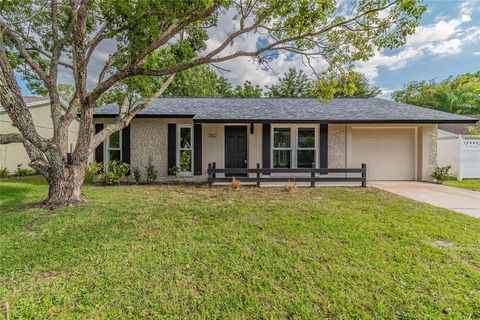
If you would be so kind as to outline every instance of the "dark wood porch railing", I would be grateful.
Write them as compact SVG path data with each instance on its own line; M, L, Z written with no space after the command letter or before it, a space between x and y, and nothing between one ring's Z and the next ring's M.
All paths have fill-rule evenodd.
M241 182L245 182L256 183L256 187L260 187L261 182L287 182L291 181L300 182L310 182L310 187L315 187L316 182L361 182L361 187L366 187L366 164L362 164L361 168L316 168L314 163L311 168L260 168L260 164L257 163L257 168L217 168L215 162L208 164L208 183L211 187L214 183L221 182L231 182L234 177ZM358 177L337 177L317 176L317 174L324 175L329 173L358 173L362 175ZM295 177L261 176L267 174L274 174L277 173L293 174L302 173L309 173L311 177ZM220 173L231 175L231 177L217 177L217 174L222 174ZM256 174L256 177L249 177L249 174ZM246 176L236 176L238 175L248 175Z

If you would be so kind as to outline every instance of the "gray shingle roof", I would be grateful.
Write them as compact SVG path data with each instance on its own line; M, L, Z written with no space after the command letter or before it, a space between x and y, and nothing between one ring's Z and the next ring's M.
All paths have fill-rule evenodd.
M323 105L318 99L296 98L159 98L148 107L140 112L138 116L142 117L155 116L169 117L188 116L199 122L309 122L335 122L339 123L352 122L408 122L443 123L462 123L475 122L476 120L467 117L414 106L378 98L350 98L334 99ZM112 116L117 114L119 107L115 104L109 104L95 110L95 117Z

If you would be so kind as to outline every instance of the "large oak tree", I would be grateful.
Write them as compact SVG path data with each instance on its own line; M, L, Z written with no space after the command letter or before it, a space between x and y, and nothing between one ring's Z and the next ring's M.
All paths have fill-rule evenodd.
M64 0L2 0L0 4L0 103L20 133L0 135L0 143L22 142L31 158L30 165L48 180L49 194L45 202L48 207L86 201L81 191L89 154L110 134L127 126L132 118L166 90L177 73L199 65L216 64L240 57L250 57L264 64L281 52L301 55L312 66L314 60L324 61L333 69L344 67L355 61L368 59L381 47L395 48L402 45L408 35L413 33L425 8L416 0L354 0L337 2L333 0ZM22 99L16 75L21 75L39 90L45 90L50 98L54 133L52 138L42 137L35 129L31 114ZM117 121L95 134L93 126L93 113L100 97L111 89L119 89L122 93ZM74 82L75 91L66 111L61 107L57 84L60 72L69 72ZM100 44L111 43L111 53L97 73L89 73L88 67ZM78 116L80 120L79 136L72 157L67 159L66 140L69 125ZM223 15L233 16L228 27L218 33L224 37L206 44L212 31L222 29L217 23ZM254 34L261 36L254 46L237 47L239 38Z

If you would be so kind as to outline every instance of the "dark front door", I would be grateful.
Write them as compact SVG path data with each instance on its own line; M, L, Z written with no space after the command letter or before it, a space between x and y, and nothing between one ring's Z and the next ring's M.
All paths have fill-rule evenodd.
M225 126L225 168L247 168L247 126ZM246 174L226 174L226 176L246 176Z

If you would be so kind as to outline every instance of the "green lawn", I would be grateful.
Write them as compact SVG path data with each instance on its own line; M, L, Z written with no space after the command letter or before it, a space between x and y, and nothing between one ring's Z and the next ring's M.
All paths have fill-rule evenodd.
M460 181L456 180L448 180L443 183L445 184L454 187L462 188L471 190L476 191L480 191L480 179L465 179Z
M84 205L48 211L32 206L46 196L46 186L37 176L21 179L0 180L0 302L10 302L11 318L114 319L136 318L245 319L304 319L399 318L403 319L480 318L480 220L412 201L370 188L305 188L289 193L280 188L242 188L235 192L222 187L158 186L84 187L90 202Z

